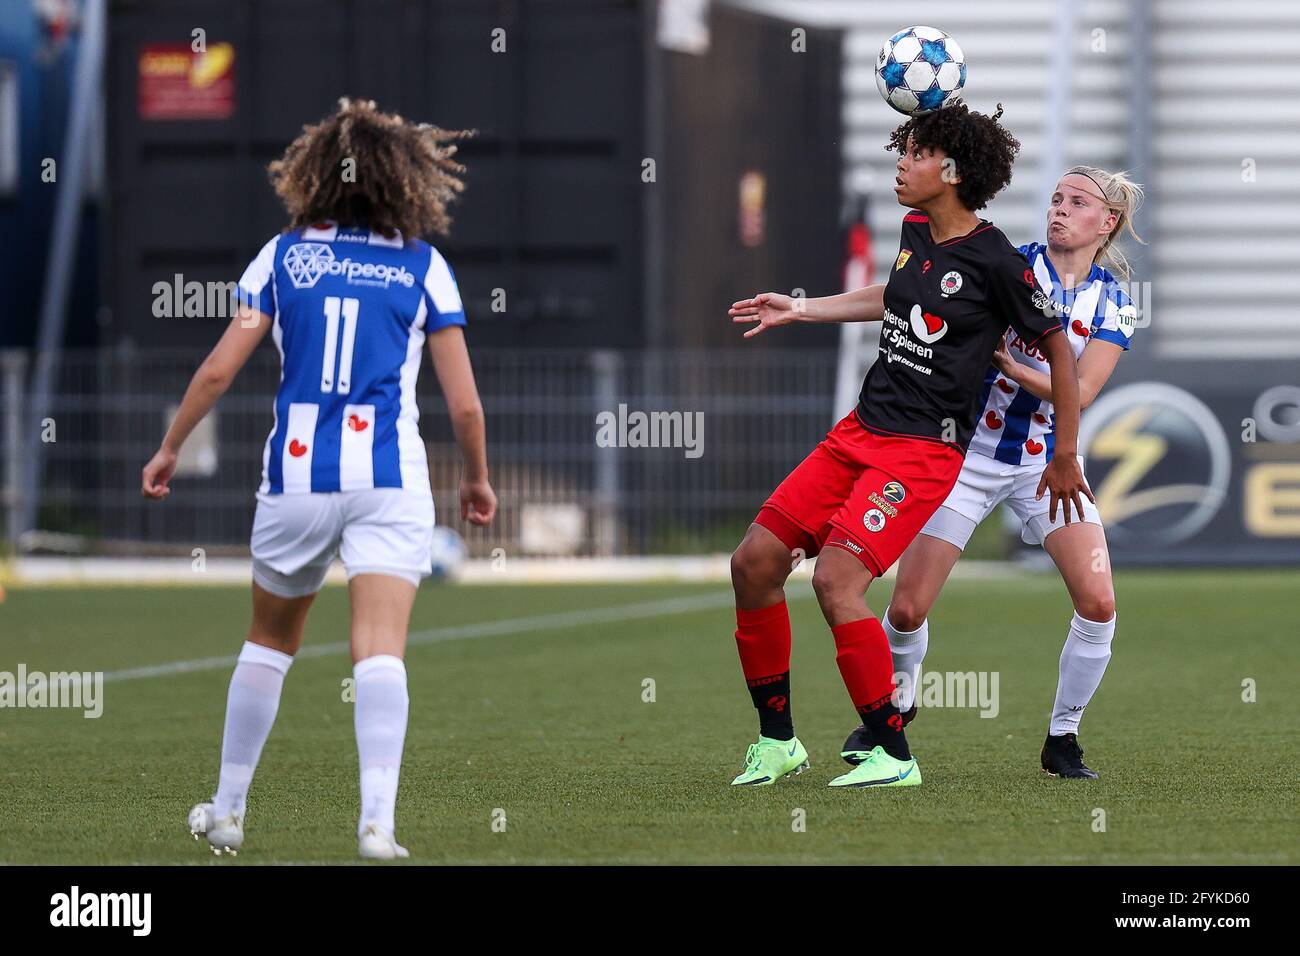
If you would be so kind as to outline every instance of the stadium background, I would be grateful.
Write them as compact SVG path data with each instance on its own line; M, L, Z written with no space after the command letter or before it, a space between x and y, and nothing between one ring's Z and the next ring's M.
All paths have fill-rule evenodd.
M722 314L730 299L758 288L836 292L855 253L858 275L883 275L894 255L898 213L886 189L891 160L879 146L898 117L880 103L872 76L874 53L900 14L892 5L839 2L377 2L109 3L102 71L86 116L86 174L66 289L47 271L57 184L40 180L41 159L63 156L86 17L82 4L8 2L0 43L6 141L0 204L8 310L0 330L4 426L0 448L5 538L13 555L242 553L276 372L268 347L189 449L182 482L194 491L157 510L131 492L185 379L224 321L218 295L191 316L157 317L157 284L230 282L281 218L263 170L301 123L322 115L343 92L482 135L465 149L471 185L445 249L465 292L503 510L493 530L466 534L473 555L595 557L719 553L732 546L760 500L850 399L874 350L875 329L807 330L742 345ZM1118 561L1295 562L1300 551L1300 319L1288 289L1300 247L1300 79L1282 66L1300 49L1300 11L1281 1L1232 10L1205 3L1095 2L932 6L925 12L960 39L972 65L966 98L978 110L1005 104L1005 121L1024 143L1013 185L986 213L1018 242L1039 237L1046 194L1059 170L1077 161L1131 169L1150 194L1137 224L1151 245L1129 247L1143 327L1109 389L1122 398L1090 413L1090 475L1107 503ZM595 415L619 407L704 414L704 453L596 446ZM424 427L441 501L455 488L455 450L430 376L424 376ZM183 84L205 56L189 50L197 27L218 65L175 104L149 64L179 50ZM1012 537L986 533L976 553L1001 558L1017 547ZM1135 445L1161 452L1106 481ZM502 29L505 52L473 39ZM41 305L55 294L67 305L58 316Z

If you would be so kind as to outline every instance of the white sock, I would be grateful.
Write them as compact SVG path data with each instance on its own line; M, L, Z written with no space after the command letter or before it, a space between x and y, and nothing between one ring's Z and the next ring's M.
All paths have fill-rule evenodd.
M1098 622L1085 619L1075 613L1060 657L1058 686L1048 734L1055 736L1077 732L1085 708L1098 688L1111 655L1111 643L1116 627L1116 616L1107 622Z
M898 685L898 710L905 713L913 705L923 659L928 648L928 618L915 631L903 632L896 629L889 620L889 607L881 617L881 622L888 639L892 655L894 671ZM896 675L907 675L905 680Z
M395 804L409 708L406 671L402 659L389 655L376 655L357 663L354 668L356 684L355 725L360 766L361 812L358 834L371 824L376 824L391 833L395 831Z
M219 783L214 803L214 815L219 819L232 813L243 818L248 790L262 750L276 717L284 678L293 660L291 655L245 641L230 682L225 720Z

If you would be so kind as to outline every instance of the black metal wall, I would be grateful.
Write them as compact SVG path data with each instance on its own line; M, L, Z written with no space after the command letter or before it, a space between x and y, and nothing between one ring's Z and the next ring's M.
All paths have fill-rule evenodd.
M340 94L373 98L384 108L447 127L476 127L481 135L461 151L469 172L467 194L456 208L452 237L437 242L455 268L471 319L473 344L637 346L642 338L638 313L642 288L642 187L645 9L638 0L118 0L112 4L109 55L109 213L106 226L105 299L111 311L106 341L151 346L210 342L217 333L212 320L153 317L152 286L178 273L201 282L234 280L267 237L282 227L285 218L266 180L265 167L304 124L329 112ZM207 43L231 42L235 48L236 111L225 120L144 120L137 109L137 61L143 43L189 42L194 28L205 29ZM505 312L490 310L495 289L505 290ZM493 52L493 30L504 29L505 52Z
M726 305L752 292L804 290L811 297L842 292L845 245L839 222L842 204L842 34L839 30L814 29L720 5L713 7L710 50L704 55L665 53L665 151L668 162L661 165L669 253L663 284L666 339L673 343L754 348L835 347L839 333L833 328L800 328L796 334L771 335L745 342L725 317ZM750 214L756 234L742 242L741 180L748 173L762 183L762 202Z

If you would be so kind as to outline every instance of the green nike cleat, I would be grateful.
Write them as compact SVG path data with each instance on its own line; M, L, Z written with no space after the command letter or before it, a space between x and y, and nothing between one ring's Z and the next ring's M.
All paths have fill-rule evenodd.
M906 761L893 758L880 746L875 746L853 770L832 780L828 786L853 788L872 787L895 787L918 786L923 782L915 756Z
M752 786L771 785L787 774L800 774L810 766L806 749L797 738L785 741L760 736L757 742L748 746L743 770L732 782L732 786Z

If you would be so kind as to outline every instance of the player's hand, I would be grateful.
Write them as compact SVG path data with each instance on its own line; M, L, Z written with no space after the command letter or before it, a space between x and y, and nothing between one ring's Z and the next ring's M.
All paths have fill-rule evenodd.
M174 451L161 447L142 470L142 495L147 498L160 499L166 498L170 491L168 484L175 471L178 454Z
M734 324L747 324L758 323L744 333L744 338L750 338L769 328L788 324L798 319L801 301L780 293L760 293L753 298L737 301L731 306L728 313L732 318Z
M1015 364L1015 360L1010 354L1005 337L999 340L998 345L992 357L992 364L1004 375L1010 376L1011 370Z
M497 498L488 481L475 481L463 480L460 487L461 517L473 525L486 526L493 520L497 506Z
M1071 502L1076 510L1079 520L1083 519L1082 497L1086 497L1095 504L1095 498L1084 478L1077 459L1072 455L1055 455L1044 471L1037 489L1036 500L1041 500L1046 489L1050 491L1049 520L1055 522L1058 501L1063 509L1064 520L1067 525L1071 522Z

